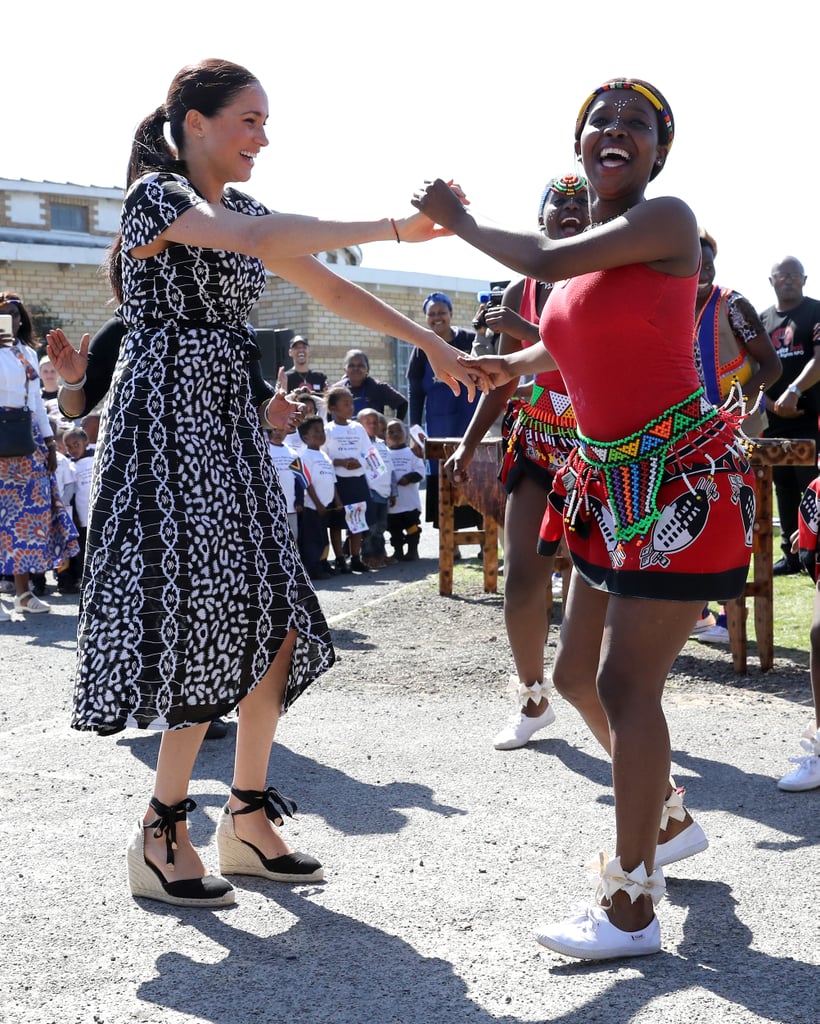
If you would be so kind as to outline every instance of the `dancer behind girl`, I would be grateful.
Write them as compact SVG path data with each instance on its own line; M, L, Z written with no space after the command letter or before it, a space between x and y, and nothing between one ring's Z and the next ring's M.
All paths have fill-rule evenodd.
M673 120L669 105L656 88L633 78L608 81L584 101L576 125L576 148L592 193L590 232L562 240L480 226L443 180L427 183L413 201L429 217L507 266L538 280L558 281L541 319L542 344L505 356L463 361L486 369L496 385L556 365L563 375L578 423L578 447L556 478L542 535L553 552L564 524L575 569L552 678L558 690L579 709L601 744L612 750L617 840L614 858L599 855L600 882L596 902L585 914L536 930L541 943L566 955L594 959L651 953L660 949L660 927L653 911L666 886L654 863L670 767L670 741L661 701L666 677L707 598L726 600L740 595L747 575L754 515L753 478L733 428L705 398L697 376L692 343L700 244L692 210L675 197L644 199L647 184L663 167L673 140Z
M507 419L513 419L500 478L508 491L504 528L504 612L506 629L517 673L510 681L516 704L515 712L493 741L497 750L523 747L535 732L553 723L555 716L548 699L548 685L544 678L544 651L549 629L546 595L553 571L553 558L535 558L539 530L554 475L576 443L575 420L560 373L554 369L537 375L530 402L510 402L517 385L515 380L482 396L459 446L445 464L444 471L457 483L465 481L477 446L509 401ZM500 336L499 353L503 355L539 343L538 321L553 286L527 277L507 287L501 305L484 311L489 326ZM537 222L550 238L570 237L581 232L589 223L586 180L572 174L551 180L540 199Z
M798 512L798 529L792 536L792 551L799 555L801 566L815 582L812 620L810 630L810 658L809 667L813 701L814 716L800 737L800 745L805 753L789 759L796 766L778 781L778 789L790 792L808 791L820 787L820 478L815 478L805 491Z
M319 861L290 851L273 825L294 806L265 783L277 718L335 658L327 627L298 557L249 386L248 361L254 350L247 325L252 305L265 286L265 267L284 277L342 316L423 347L452 388L475 377L437 337L333 273L308 254L366 241L394 238L410 241L434 237L426 218L345 223L273 213L225 183L248 180L261 150L267 145L268 97L250 71L225 61L207 60L179 71L164 102L138 126L132 148L120 234L110 256L110 276L127 332L122 342L97 447L79 628L79 654L73 727L108 735L129 727L163 729L153 797L127 850L132 893L178 905L211 906L233 902L233 888L222 878L209 875L187 836L186 813L194 808L187 792L194 763L209 721L239 706L233 787L217 831L222 873L255 874L280 881L321 879ZM278 394L260 408L265 421L285 425L295 408Z

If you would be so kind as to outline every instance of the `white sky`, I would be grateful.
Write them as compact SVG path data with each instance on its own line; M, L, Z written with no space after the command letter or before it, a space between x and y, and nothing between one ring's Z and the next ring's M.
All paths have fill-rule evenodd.
M262 154L246 190L276 209L351 220L405 214L414 188L430 176L452 177L464 186L476 211L504 226L534 227L537 202L546 179L573 170L572 132L578 107L593 88L611 76L630 75L647 79L664 92L675 114L676 138L667 166L648 193L679 195L718 242L717 282L740 290L760 309L774 299L768 280L771 265L788 253L801 259L809 276L806 292L820 297L816 177L820 154L815 39L807 0L797 0L786 7L740 5L728 0L612 3L593 0L567 8L534 0L374 1L315 0L125 4L118 0L78 0L67 6L33 0L16 5L3 50L3 137L0 177L122 187L133 127L162 101L178 68L203 57L223 57L248 66L267 90L270 102L269 147ZM364 246L365 265L488 280L513 276L455 238L414 246L383 243Z

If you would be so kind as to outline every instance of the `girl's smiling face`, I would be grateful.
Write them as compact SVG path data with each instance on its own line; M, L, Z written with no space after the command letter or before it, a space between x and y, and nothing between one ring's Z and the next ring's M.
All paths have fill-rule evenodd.
M659 144L657 114L649 100L639 93L629 89L602 92L591 105L576 147L580 154L585 173L597 194L602 198L612 198L644 188L658 161L662 164L665 159L667 146Z

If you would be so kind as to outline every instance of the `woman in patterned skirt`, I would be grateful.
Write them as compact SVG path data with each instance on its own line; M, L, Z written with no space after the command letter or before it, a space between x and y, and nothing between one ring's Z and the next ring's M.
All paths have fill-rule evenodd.
M575 127L576 148L591 189L591 229L583 234L559 240L479 225L444 181L428 182L413 201L429 217L509 267L538 280L557 281L540 321L541 343L510 355L463 361L484 368L498 387L518 376L556 366L561 371L578 423L578 446L556 477L542 534L550 553L564 530L575 568L552 678L557 688L576 706L597 738L612 753L617 855L599 855L600 884L594 905L578 918L538 927L537 938L547 947L570 956L597 960L659 951L660 931L653 907L664 892L663 876L656 864L656 848L669 786L670 740L661 702L665 679L707 599L732 599L743 590L750 557L754 514L753 476L736 434L737 418L718 411L705 397L696 371L693 348L694 308L701 253L697 225L691 210L675 197L645 198L646 185L663 167L673 141L674 123L668 103L655 87L635 79L617 79L598 87L583 104Z
M287 279L338 314L423 347L454 391L475 379L437 337L335 274L309 254L374 240L422 241L438 233L420 214L400 221L343 223L275 213L225 183L247 180L267 139L268 99L257 79L246 69L212 59L181 69L171 85L166 102L137 126L120 229L108 266L126 329L97 443L80 616L73 727L109 735L128 727L163 729L153 796L127 851L132 893L181 906L214 906L234 902L232 885L207 873L187 834L189 777L209 721L239 707L233 786L217 831L221 873L256 874L279 882L321 879L320 862L290 850L274 827L294 805L264 783L278 717L335 658L328 629L298 556L260 424L293 424L295 407L280 394L257 408L248 387L248 363L253 348L248 322L252 306L264 288L266 268ZM64 376L70 388L84 383Z

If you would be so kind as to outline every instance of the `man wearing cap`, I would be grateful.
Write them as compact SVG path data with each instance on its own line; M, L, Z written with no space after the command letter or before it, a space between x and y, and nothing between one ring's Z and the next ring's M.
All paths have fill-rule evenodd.
M289 354L293 362L292 368L286 372L286 388L288 392L299 389L307 389L316 394L326 392L328 385L328 379L324 373L309 368L309 343L307 338L296 334L290 343Z

